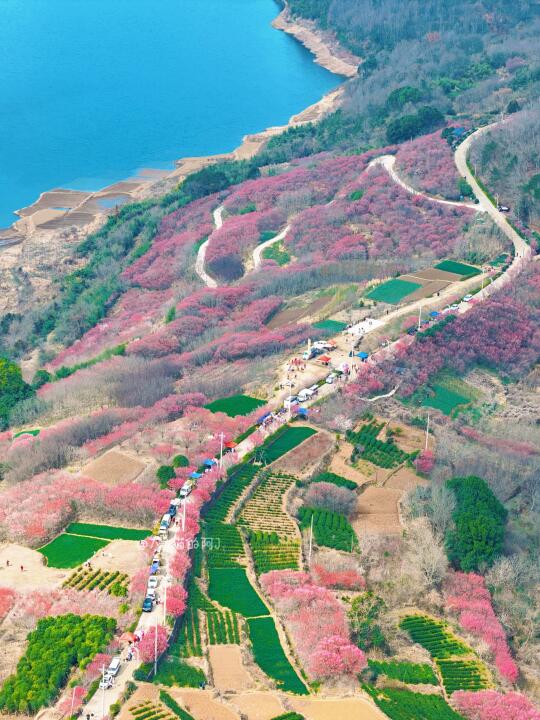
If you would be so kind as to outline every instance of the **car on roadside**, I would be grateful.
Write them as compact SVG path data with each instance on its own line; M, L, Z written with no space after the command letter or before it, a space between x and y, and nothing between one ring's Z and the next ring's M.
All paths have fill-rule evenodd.
M105 674L102 678L99 684L99 688L102 689L108 689L112 687L114 683L114 679L112 675L108 674Z
M159 583L159 579L155 576L153 576L148 579L148 583L147 585L149 589L155 589L158 585Z
M455 303L451 305L449 309L451 310L449 311L454 311L459 309L459 304L457 303Z
M147 596L144 600L142 604L142 611L145 612L152 612L152 611L154 607L154 602L152 598Z
M153 575L157 574L159 570L159 562L157 561L153 561L150 567L150 574Z
M325 382L328 384L333 384L337 378L337 374L335 373L331 373L326 377Z
M463 302L469 302L473 299L473 295L471 294L466 294L462 299Z

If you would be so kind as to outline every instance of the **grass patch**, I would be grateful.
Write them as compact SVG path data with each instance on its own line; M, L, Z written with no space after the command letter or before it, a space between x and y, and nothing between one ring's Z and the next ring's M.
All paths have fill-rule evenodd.
M422 287L421 284L395 278L379 285L369 292L366 297L377 301L392 304L398 304L402 299L411 294L418 289Z
M206 677L203 671L199 668L190 665L176 657L168 655L159 664L157 673L151 681L156 684L162 684L168 686L193 687L198 687L202 682L206 682Z
M245 569L239 566L237 567L223 568L209 567L209 586L208 593L211 599L228 608L248 618L264 615L268 615L268 609L250 583L247 577Z
M313 325L314 328L331 332L336 334L343 331L347 327L346 323L339 321L330 319L326 319L315 323Z
M85 562L99 550L108 545L109 541L97 538L74 535L63 533L52 541L38 550L47 560L48 567L65 568L73 568Z
M424 406L432 407L439 410L446 415L451 415L454 410L458 407L470 403L470 399L439 384L433 384L433 395L426 396L422 402L423 407Z
M269 617L248 619L249 633L252 645L254 657L257 663L268 676L276 680L280 689L284 691L304 695L308 695L308 690L289 662L282 648L273 619Z
M290 254L286 251L284 245L280 242L276 242L263 250L262 255L264 259L274 260L278 265L283 266L290 262L291 258Z
M110 540L118 539L139 541L148 537L152 534L150 530L136 529L95 524L83 523L71 523L66 529L67 533L78 535Z
M242 394L238 394L230 397L218 399L204 406L207 409L215 413L222 412L232 417L248 415L253 411L261 406L265 405L265 401Z
M18 432L13 435L13 439L15 439L24 435L31 435L34 437L38 436L40 432L40 429L33 429L29 430L23 430Z
M468 278L480 274L480 270L473 266L455 261L451 260L445 260L434 266L437 269L463 276L462 279Z

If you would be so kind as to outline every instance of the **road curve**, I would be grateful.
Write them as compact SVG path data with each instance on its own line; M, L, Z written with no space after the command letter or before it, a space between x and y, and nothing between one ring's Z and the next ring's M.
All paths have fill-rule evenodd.
M196 273L207 287L211 288L215 288L218 286L216 280L209 275L205 270L205 259L209 240L205 240L200 247L197 254L195 265L195 271ZM223 226L223 217L224 207L221 205L213 211L213 217L216 230L219 229Z
M369 163L368 169L378 165L382 165L395 183L399 185L409 193L413 195L420 196L437 203L450 206L470 209L482 212L486 210L481 206L471 202L453 201L443 199L417 190L408 184L399 176L395 170L396 157L393 155L384 155L376 158Z

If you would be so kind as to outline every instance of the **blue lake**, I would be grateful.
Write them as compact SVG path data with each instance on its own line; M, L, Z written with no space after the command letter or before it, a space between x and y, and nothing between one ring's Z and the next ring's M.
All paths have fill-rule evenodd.
M44 191L59 186L90 191L136 174L139 169L171 167L174 160L184 156L213 154L234 149L245 134L283 123L337 85L340 79L314 63L312 55L295 40L270 26L279 9L273 0L1 0L0 11L0 228L16 219L12 212L33 202Z

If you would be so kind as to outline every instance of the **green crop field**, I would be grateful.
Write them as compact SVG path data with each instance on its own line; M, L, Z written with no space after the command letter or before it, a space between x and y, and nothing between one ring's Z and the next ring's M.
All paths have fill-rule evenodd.
M86 561L102 548L108 545L109 541L91 537L87 537L63 533L52 541L38 550L47 560L48 566L59 568L72 568L81 564Z
M210 598L221 605L249 618L268 614L268 609L250 583L247 577L245 569L239 566L237 567L223 568L209 567L209 586L208 593Z
M265 401L242 394L238 394L230 397L218 399L204 406L207 409L215 413L222 412L232 417L247 415L261 406L265 405Z
M308 694L308 690L293 668L285 655L281 645L273 619L268 617L248 619L249 633L252 645L254 657L257 663L268 676L276 680L281 690L303 695Z
M305 530L310 528L313 517L313 532L315 541L317 545L328 547L343 551L350 552L358 545L358 541L353 529L345 516L341 514L327 510L305 507L301 507L298 512L301 528Z
M259 450L259 458L268 464L273 462L291 450L316 433L314 429L304 426L284 426L273 435L266 440Z
M491 683L486 667L478 660L468 660L440 659L436 661L440 671L444 687L448 695L458 690L476 691L488 688Z
M314 328L323 330L331 332L336 334L343 331L347 327L346 323L330 319L326 319L315 323L313 325Z
M103 525L83 523L72 523L66 528L66 532L72 534L97 538L111 540L119 539L139 541L144 539L152 534L150 530L136 529Z
M435 674L433 667L427 663L421 664L404 661L379 661L370 659L368 662L369 668L377 675L384 675L389 678L397 680L409 684L427 684L438 685L438 680Z
M404 689L390 688L380 689L364 685L364 689L369 693L379 708L392 720L463 720L463 716L454 711L440 695L422 694Z
M456 655L468 655L473 651L449 629L446 623L427 616L419 615L408 615L401 620L400 627L408 633L413 642L420 644L423 647L436 659L443 659L452 657Z
M424 406L432 407L441 411L446 415L450 415L459 406L468 404L471 400L469 398L441 385L435 384L433 386L434 395L430 396L426 396L422 402L423 407Z
M435 268L443 271L456 274L461 276L464 278L472 277L480 273L480 270L473 266L467 264L449 260L445 260L435 265Z
M31 435L35 437L39 435L40 433L40 429L32 429L28 430L23 430L18 432L13 435L13 439L15 439L24 435Z
M402 299L411 294L418 289L422 287L421 284L402 280L398 278L394 278L376 287L367 294L367 297L373 300L393 304L399 303Z

